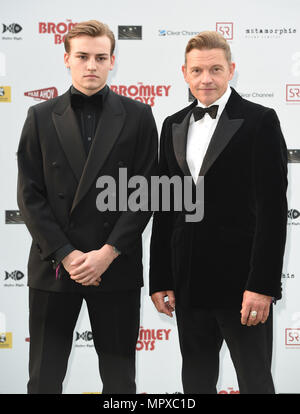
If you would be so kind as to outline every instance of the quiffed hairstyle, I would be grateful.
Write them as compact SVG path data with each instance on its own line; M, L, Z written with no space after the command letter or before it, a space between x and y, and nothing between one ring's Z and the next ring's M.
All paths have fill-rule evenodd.
M213 49L220 49L224 50L226 59L230 65L231 61L231 52L230 47L226 40L220 33L213 31L203 31L198 34L189 40L185 50L185 63L186 61L186 55L193 49L197 49L201 50L206 49L208 50Z
M79 23L78 23L69 31L65 37L64 44L65 50L68 54L70 51L70 39L83 35L87 35L93 37L103 36L107 36L110 40L111 44L111 54L112 56L115 48L115 37L113 33L106 24L103 23L96 20L91 20Z

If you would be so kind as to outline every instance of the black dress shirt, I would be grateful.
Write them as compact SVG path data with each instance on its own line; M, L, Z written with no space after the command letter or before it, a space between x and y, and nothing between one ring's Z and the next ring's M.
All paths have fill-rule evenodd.
M95 135L96 129L101 116L103 105L109 89L107 85L105 87L92 96L88 96L79 91L73 86L72 86L70 90L71 96L71 105L76 115L80 129L84 147L87 155L88 154Z

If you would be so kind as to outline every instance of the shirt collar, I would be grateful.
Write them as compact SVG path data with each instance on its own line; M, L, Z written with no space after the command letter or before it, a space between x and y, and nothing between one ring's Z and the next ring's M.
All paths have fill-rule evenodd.
M72 85L70 89L70 91L72 95L74 94L81 95L85 97L89 97L101 95L103 96L103 100L104 100L108 92L109 88L106 84L101 90L100 90L96 93L90 96L85 95L85 94L78 90Z

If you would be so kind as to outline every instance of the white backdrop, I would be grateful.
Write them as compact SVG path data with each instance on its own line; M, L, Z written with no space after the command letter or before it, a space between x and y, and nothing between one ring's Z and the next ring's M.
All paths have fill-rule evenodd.
M237 69L232 85L247 99L274 108L279 116L284 134L294 162L289 164L289 181L288 200L289 204L288 235L283 274L283 299L275 306L273 373L277 393L300 393L300 266L298 249L300 238L300 202L299 189L300 171L299 140L300 70L300 4L298 0L216 0L212 3L204 0L153 0L148 2L135 0L113 1L91 0L85 3L78 0L53 0L49 1L31 0L0 0L0 114L1 118L0 187L0 383L0 394L26 393L28 357L28 305L27 266L30 238L25 226L18 219L16 196L16 180L17 176L16 153L21 130L29 107L45 99L64 93L70 87L70 76L64 67L62 38L70 24L89 19L98 19L108 24L114 32L117 40L115 68L109 79L110 86L116 91L151 104L159 132L164 118L188 104L188 89L181 74L185 45L190 37L201 30L218 30L229 39ZM156 312L148 296L148 253L151 222L144 232L144 272L145 286L142 293L141 326L137 352L137 393L171 393L182 392L180 375L181 363L175 317L170 319ZM84 304L74 334L74 343L64 387L64 393L96 393L101 391L96 354L89 333L91 329ZM237 379L225 344L222 349L218 390L221 394L238 392ZM118 26L130 26L121 31L126 37L118 40ZM132 35L140 39L127 38Z

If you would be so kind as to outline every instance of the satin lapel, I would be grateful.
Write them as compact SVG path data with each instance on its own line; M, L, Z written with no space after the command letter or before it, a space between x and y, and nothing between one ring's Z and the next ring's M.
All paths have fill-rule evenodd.
M78 182L79 183L86 160L86 156L81 137L80 131L75 114L70 104L69 93L68 91L67 93L61 96L61 99L56 106L52 114L52 118L58 135L59 140L69 163Z
M94 140L90 150L74 199L71 212L85 195L94 181L97 175L103 166L119 135L123 127L126 116L125 110L120 100L120 97L111 91L110 90L105 101L101 117L97 127Z
M184 175L191 175L186 159L186 155L187 137L190 120L191 115L193 110L189 110L182 122L178 124L174 123L172 126L172 130L173 146L176 159Z
M228 144L233 136L238 130L244 122L244 119L229 119L227 112L225 107L220 118L207 150L201 167L199 175L204 176Z

